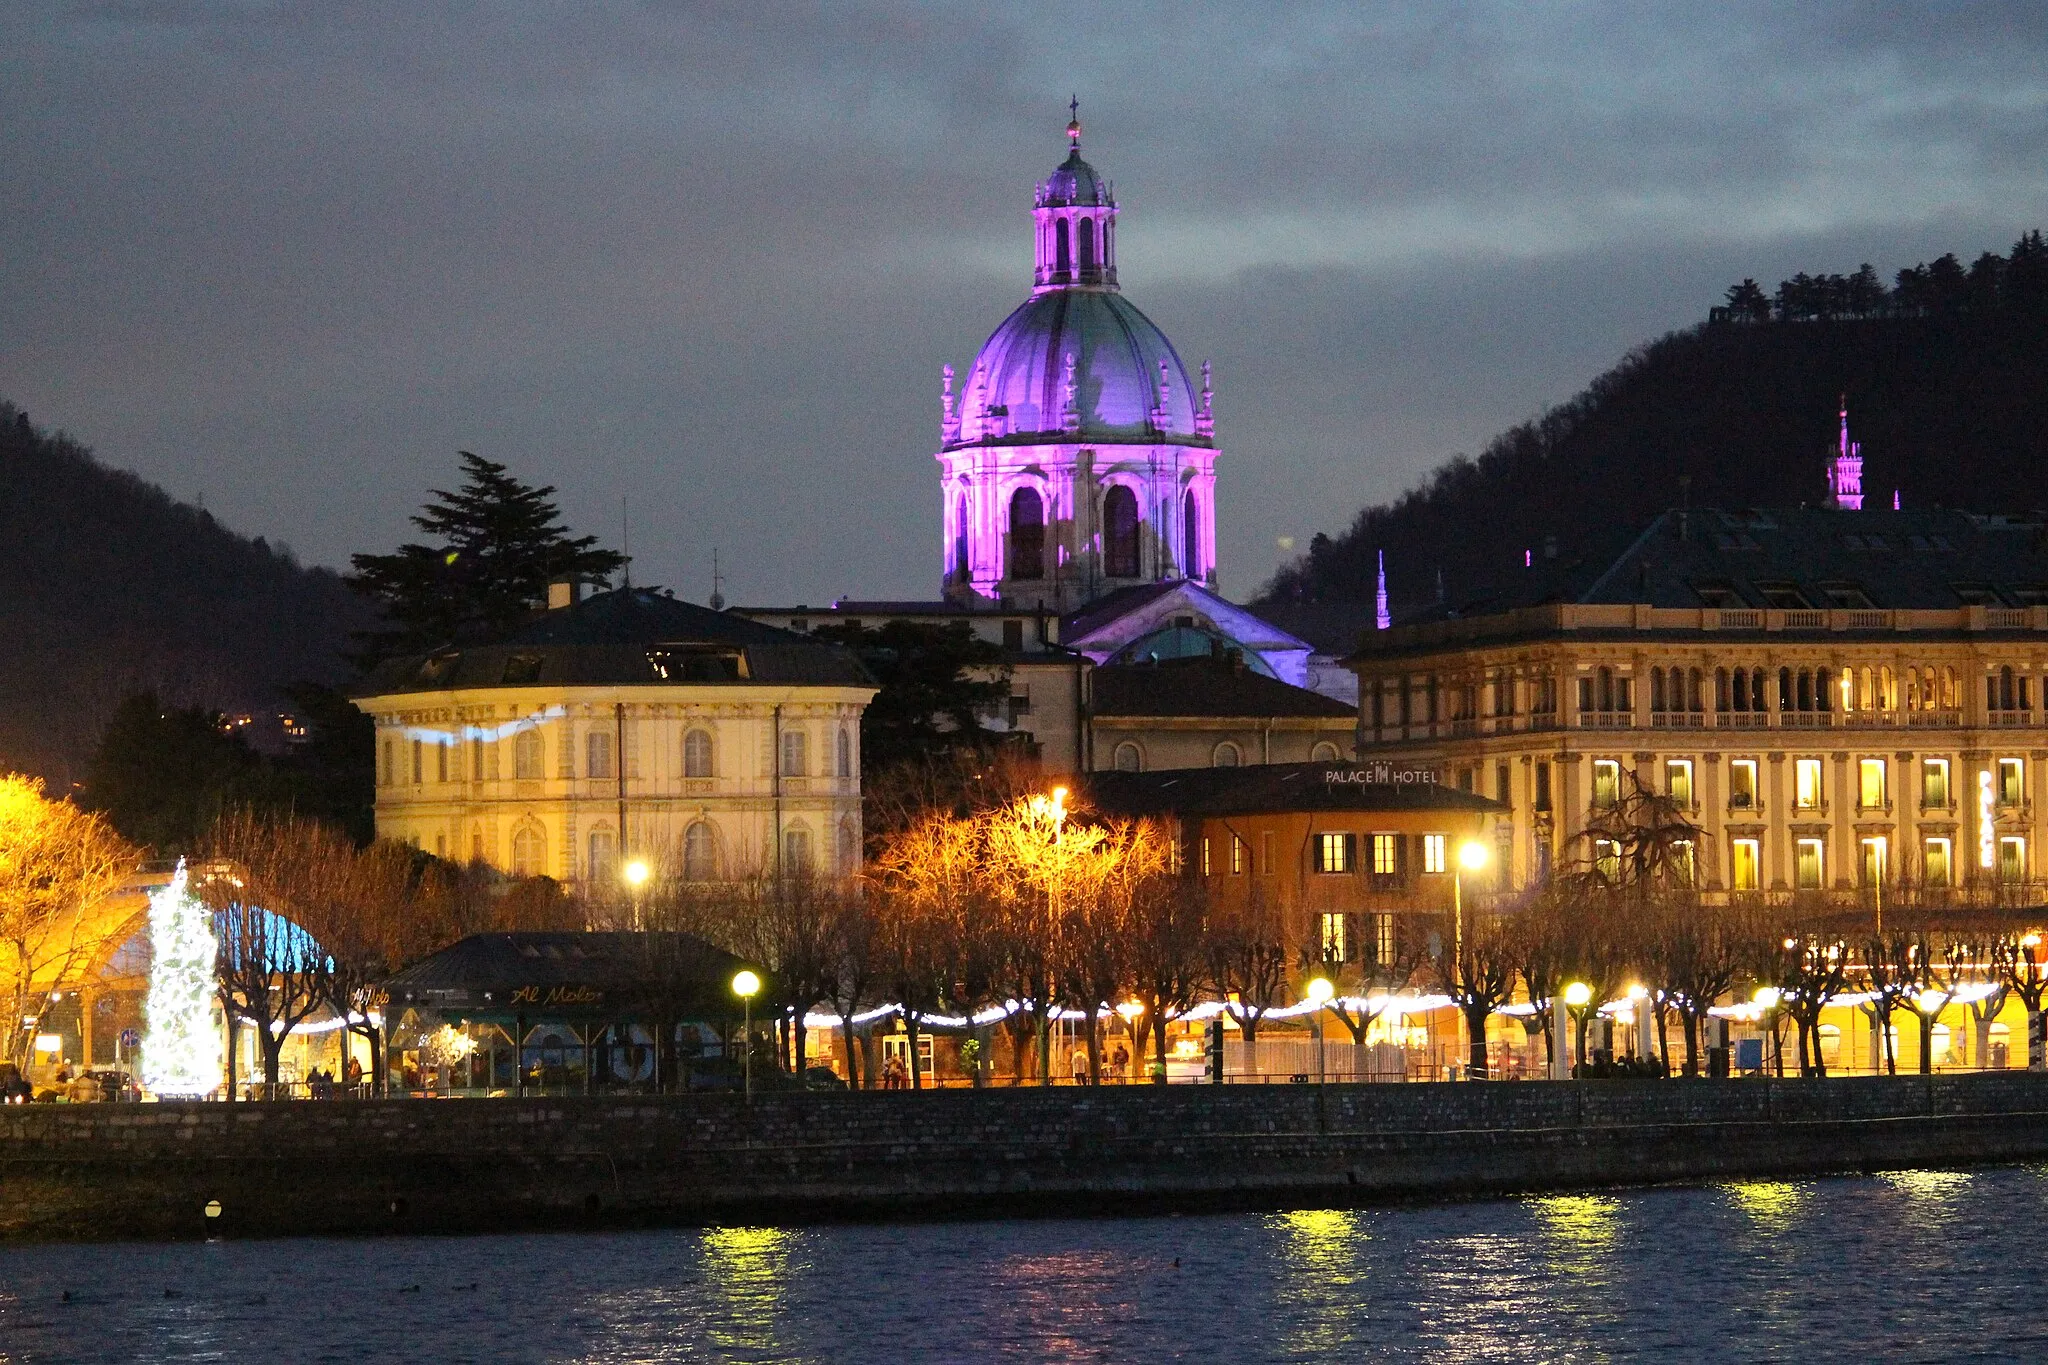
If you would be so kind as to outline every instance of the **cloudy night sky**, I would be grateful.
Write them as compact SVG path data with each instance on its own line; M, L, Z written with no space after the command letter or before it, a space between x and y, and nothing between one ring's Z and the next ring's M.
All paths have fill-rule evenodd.
M2048 26L2038 5L1076 6L232 3L13 3L0 14L0 394L242 531L284 540L314 563L396 544L408 514L470 448L559 488L572 524L615 541L628 498L637 577L703 599L718 546L731 600L752 604L936 593L940 564L935 462L940 364L960 366L1029 289L1032 186L1063 157L1067 96L1081 97L1085 155L1117 186L1122 285L1195 365L1216 366L1223 588L1244 597L1298 544L1577 389L1639 342L1698 320L1736 278L1903 266L1953 249L1966 260L2048 222Z

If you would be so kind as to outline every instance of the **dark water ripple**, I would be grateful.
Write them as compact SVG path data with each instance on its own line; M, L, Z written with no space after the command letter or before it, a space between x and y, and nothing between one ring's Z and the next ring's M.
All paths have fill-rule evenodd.
M2048 1305L2035 1247L2048 1224L2048 1166L1560 1196L1424 1207L1254 1215L566 1235L8 1248L0 1251L0 1359L9 1362L642 1362L1213 1362L1421 1360L1459 1362L2048 1360Z

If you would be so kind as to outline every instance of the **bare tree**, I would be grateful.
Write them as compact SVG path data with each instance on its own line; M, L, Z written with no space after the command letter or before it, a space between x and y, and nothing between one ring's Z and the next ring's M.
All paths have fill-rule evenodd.
M69 802L47 800L37 779L0 775L0 970L4 970L5 1018L0 1021L0 1055L22 1066L30 1060L37 1020L54 993L68 988L104 953L118 928L102 914L103 904L137 863L137 854L102 817L81 811Z

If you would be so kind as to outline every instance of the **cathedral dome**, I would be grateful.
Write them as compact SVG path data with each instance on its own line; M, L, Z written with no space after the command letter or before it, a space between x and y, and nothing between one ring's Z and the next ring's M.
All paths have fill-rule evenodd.
M969 374L960 443L996 440L1020 442L1048 438L1063 442L1151 443L1163 439L1208 445L1209 437L1197 429L1197 395L1170 340L1135 306L1118 293L1094 289L1052 289L1035 294L1016 309L984 343ZM1068 359L1072 360L1073 413L1068 413Z

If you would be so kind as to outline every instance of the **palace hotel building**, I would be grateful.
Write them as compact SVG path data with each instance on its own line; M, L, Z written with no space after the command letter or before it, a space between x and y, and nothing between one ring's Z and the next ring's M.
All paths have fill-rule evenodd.
M1845 432L1825 506L1738 512L1697 509L1664 513L1617 556L1526 555L1522 589L1470 614L1445 611L1365 633L1350 664L1359 678L1358 755L1437 767L1448 783L1502 802L1494 830L1503 889L1539 880L1566 860L1597 855L1578 841L1591 812L1621 796L1629 775L1675 799L1704 833L1695 857L1701 886L1712 891L1845 892L1909 884L1987 899L2013 897L2042 876L2039 819L2048 806L2048 536L2040 522L1944 510L1862 511L1859 456Z

